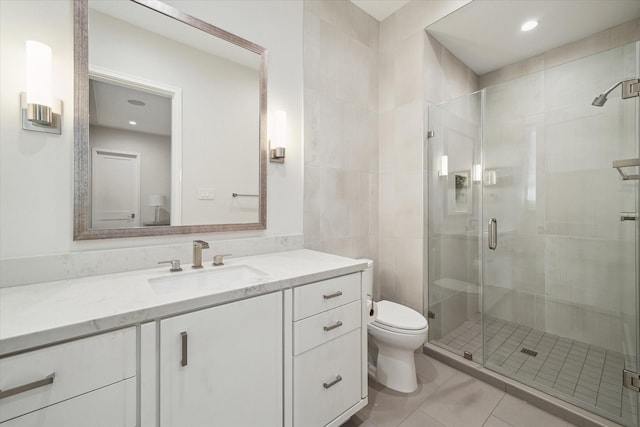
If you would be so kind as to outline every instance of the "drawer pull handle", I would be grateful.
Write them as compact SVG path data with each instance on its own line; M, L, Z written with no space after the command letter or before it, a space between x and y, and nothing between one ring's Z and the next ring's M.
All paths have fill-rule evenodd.
M0 399L6 398L15 395L48 385L53 383L55 376L55 372L42 379L37 381L13 388L6 390L0 390Z
M343 325L344 324L340 321L338 321L334 324L329 326L325 326L323 327L324 331L330 331L339 327Z
M188 361L187 358L187 351L188 345L187 341L188 337L187 332L181 332L181 365L182 367L187 366Z
M324 294L323 297L325 299L329 299L341 296L343 294L342 291L338 291L332 294L328 294L330 295Z
M333 386L341 381L342 381L342 377L339 375L337 375L335 379L328 383L323 383L324 388L327 389L331 388Z

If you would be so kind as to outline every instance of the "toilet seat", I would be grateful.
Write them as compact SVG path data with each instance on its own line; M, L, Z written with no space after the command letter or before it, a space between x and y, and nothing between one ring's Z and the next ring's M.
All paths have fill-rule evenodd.
M424 333L428 326L428 322L421 314L410 308L390 301L383 300L377 303L378 310L378 314L377 318L370 326L401 334L416 335Z

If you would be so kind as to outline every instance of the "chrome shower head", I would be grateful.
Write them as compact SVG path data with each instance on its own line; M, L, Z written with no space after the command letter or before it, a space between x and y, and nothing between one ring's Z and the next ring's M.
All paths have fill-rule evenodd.
M596 97L592 103L593 106L601 107L606 103L608 94L612 92L615 88L624 83L624 81L620 81L614 85L609 89L605 92Z
M602 107L605 103L607 100L607 94L601 94L595 98L592 103L593 106Z

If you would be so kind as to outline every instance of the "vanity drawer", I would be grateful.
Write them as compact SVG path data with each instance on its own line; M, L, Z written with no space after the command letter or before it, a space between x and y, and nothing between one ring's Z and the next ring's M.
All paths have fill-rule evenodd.
M3 395L0 401L0 422L62 401L135 376L136 372L136 338L135 327L106 333L28 352L0 359L0 389ZM23 388L18 393L5 397L4 393L17 388Z
M360 349L360 330L358 329L304 353L294 358L294 426L303 426L308 427L323 426L330 422L359 401L361 388Z
M85 394L27 414L10 420L2 424L2 427L40 427L45 426L49 427L78 426L105 427L134 427L136 423L136 378L131 378Z
M360 292L361 272L339 277L294 288L293 293L294 320L298 320L345 304L360 299Z
M351 331L360 327L361 321L361 302L358 300L350 303L322 313L294 322L294 354L297 355L319 345L343 335Z

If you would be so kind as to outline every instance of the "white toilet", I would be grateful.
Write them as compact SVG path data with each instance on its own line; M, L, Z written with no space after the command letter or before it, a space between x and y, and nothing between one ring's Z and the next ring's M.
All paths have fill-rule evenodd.
M390 301L384 301L377 302L377 319L368 325L369 338L377 348L378 352L374 367L369 371L371 376L379 383L387 387L400 392L409 393L417 390L417 377L415 367L414 352L423 345L426 340L428 331L428 322L421 314L410 308ZM372 295L372 274L366 274L362 276L367 278L364 284L367 294Z

